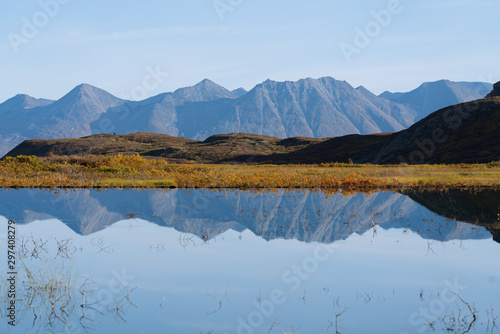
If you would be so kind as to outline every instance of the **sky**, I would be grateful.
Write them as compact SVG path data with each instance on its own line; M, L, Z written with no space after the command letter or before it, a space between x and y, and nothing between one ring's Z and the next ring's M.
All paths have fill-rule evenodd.
M122 98L141 99L195 84L207 78L229 89L243 87L247 90L268 79L280 81L329 76L349 82L354 87L362 85L378 95L384 91L409 91L424 82L446 79L457 81L500 81L498 58L500 51L500 0L282 0L124 0L24 0L20 1L3 1L0 5L0 78L0 102L21 93L40 98L58 99L82 82L96 86Z

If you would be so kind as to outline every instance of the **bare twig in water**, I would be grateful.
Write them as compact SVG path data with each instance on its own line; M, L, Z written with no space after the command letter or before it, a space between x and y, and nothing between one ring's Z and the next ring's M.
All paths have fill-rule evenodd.
M465 304L468 308L470 312L472 315L473 319L470 323L468 328L463 334L470 332L470 331L472 328L477 319L475 307L470 305L470 304L463 300L460 294L457 294L457 296L461 302Z
M136 288L135 286L135 288L127 290L127 293L120 299L115 301L116 303L115 307L113 310L113 314L126 324L127 322L122 315L122 314L126 313L125 312L122 307L122 303L125 299L127 302L126 307L131 306L131 305L137 308L135 304L134 305L130 299L130 295Z
M301 327L295 328L293 326L289 326L284 330L286 330L285 334L295 334L300 328Z
M490 310L487 309L486 311L488 322L486 330L486 332L488 332L491 325L491 333L494 333L494 329L497 328L496 321L498 317L494 315L493 305ZM491 316L491 321L490 319Z
M373 233L371 243L373 243L373 241L377 235L377 223L371 218L370 217L371 224L372 222L371 228L373 228Z
M41 251L43 251L47 254L48 254L47 250L45 248L46 243L47 245L48 240L44 241L41 239L40 239L36 241L33 236L31 236L31 240L33 244L33 249L31 253L31 258L34 259L38 259L38 258L40 255Z
M164 297L162 301L159 306L160 306L161 310L162 309L165 313L166 311L163 305L165 303L166 299L166 297Z
M335 328L336 334L340 334L339 329L339 322L341 321L340 317L349 309L347 306L344 306L344 309L342 311L335 314Z
M431 247L434 241L427 241L428 248L427 250L427 254L425 255L429 255L430 251L431 252L435 255L437 255L432 248L433 247Z
M218 308L214 311L209 313L207 313L207 316L214 314L220 311L222 307L222 303L221 299L213 295L209 294L207 295L217 300L219 304Z
M262 309L262 290L260 290L259 295L260 296L258 296L256 301L257 301L259 305L259 309Z
M63 258L71 258L71 256L75 253L77 249L76 248L71 242L71 238L58 241L60 240L55 239L57 246L57 251L56 258L59 256Z
M97 239L93 238L91 241L91 244L99 248L99 251L96 253L104 252L109 254L112 253L112 250L110 245L107 245L105 244L103 239L101 238Z
M192 243L193 248L197 244L193 241L194 235L188 233L182 232L179 235L178 240L180 245L184 248L190 243Z
M274 327L277 323L277 319L276 321L275 319L267 333L268 334L270 334Z
M339 330L340 328L339 323L343 320L339 318L343 317L342 316L349 308L344 303L344 307L342 311L338 312L335 313L335 322L332 322L328 317L327 320L330 324L327 328L327 331L334 326L335 326L335 330L336 334L340 334ZM339 308L339 302L340 298L339 296L336 300L334 297L333 302L334 308Z
M332 326L333 328L334 324L328 317L327 320L328 321L330 325L327 327L327 332Z

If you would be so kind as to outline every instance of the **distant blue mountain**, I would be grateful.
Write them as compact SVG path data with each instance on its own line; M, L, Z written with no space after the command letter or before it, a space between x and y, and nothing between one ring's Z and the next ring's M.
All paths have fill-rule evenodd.
M387 91L378 96L406 106L416 111L417 115L414 121L416 122L424 118L433 112L448 106L471 101L483 98L492 91L493 85L489 83L479 82L454 82L447 80L442 80L434 82L428 82L409 92L405 93L392 93Z
M236 89L231 91L231 92L238 97L240 97L246 94L248 91L243 88L240 88Z

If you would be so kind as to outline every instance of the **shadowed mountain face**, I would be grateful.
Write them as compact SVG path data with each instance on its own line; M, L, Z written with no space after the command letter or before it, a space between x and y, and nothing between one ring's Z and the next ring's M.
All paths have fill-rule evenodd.
M82 84L57 101L37 99L22 94L0 104L0 115L2 119L0 126L0 156L26 139L76 138L95 134L110 133L123 134L137 132L149 132L202 140L219 133L249 133L272 136L280 138L299 136L322 138L354 134L363 134L399 131L413 124L415 120L435 110L432 100L441 94L429 93L415 99L416 103L406 104L396 103L387 97L378 97L362 87L354 88L344 81L338 81L331 78L312 79L308 78L294 82L277 82L268 80L248 92L243 89L237 89L232 92L206 79L192 87L182 88L172 93L166 93L138 102L122 100L98 88ZM455 99L441 100L441 104L461 102L472 99L476 96L477 84L462 84L460 92ZM440 87L433 86L426 90L432 92ZM421 109L418 103L432 106Z
M489 94L488 93L487 98L494 97L500 97L500 82L497 82L494 86L494 87L493 91Z
M395 193L360 194L347 196L341 194L327 195L321 192L296 191L292 192L279 191L263 192L188 190L145 190L111 190L105 191L83 190L54 192L22 189L24 190L0 190L0 215L20 223L28 223L35 220L56 218L61 220L77 233L85 235L95 233L120 220L132 218L140 218L160 225L173 227L178 231L195 234L203 239L210 239L230 229L237 231L249 230L267 240L282 238L311 242L332 242L345 239L354 233L361 234L378 226L385 229L400 228L417 233L427 239L440 240L490 238L489 230L497 236L498 227L490 222L490 213L497 210L493 207L499 203L499 193L467 194L456 192L445 194L424 193L408 196ZM410 198L416 198L425 205L432 202L436 196L442 196L441 205L435 203L430 207L436 215ZM449 218L466 219L470 224L440 217L441 213L448 216L452 212L459 212ZM458 207L465 196L477 203Z

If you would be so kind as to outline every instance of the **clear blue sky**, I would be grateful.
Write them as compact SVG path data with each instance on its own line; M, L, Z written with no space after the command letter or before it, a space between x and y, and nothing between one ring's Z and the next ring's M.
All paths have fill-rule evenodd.
M217 0L119 0L24 0L20 1L4 1L0 4L1 102L19 93L54 99L60 98L75 86L84 82L104 89L118 96L130 95L133 90L142 85L149 69L157 68L170 74L157 82L148 81L147 96L195 84L206 77L230 89L242 86L247 89L269 78L273 80L296 80L301 78L329 76L350 82L353 86L363 85L377 94L385 90L402 91L413 89L423 82L446 78L457 81L500 81L500 27L500 0L403 0L387 22L377 26L371 13L389 9L390 0ZM372 28L369 46L358 48L349 63L339 46L344 43L354 46L355 30ZM41 3L62 2L59 10L43 9ZM214 7L215 2L232 8L222 13L223 21ZM35 34L26 27L27 23L40 26Z

